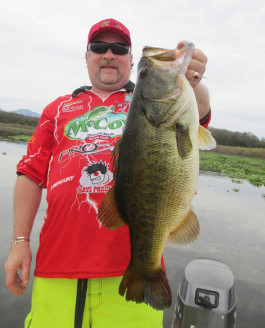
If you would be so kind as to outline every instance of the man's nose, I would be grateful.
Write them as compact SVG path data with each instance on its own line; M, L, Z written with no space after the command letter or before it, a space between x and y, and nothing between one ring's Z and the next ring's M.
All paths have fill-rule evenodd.
M111 50L111 49L110 47L104 55L103 54L104 58L109 58L107 59L114 58L115 57L115 53L114 55L112 51Z

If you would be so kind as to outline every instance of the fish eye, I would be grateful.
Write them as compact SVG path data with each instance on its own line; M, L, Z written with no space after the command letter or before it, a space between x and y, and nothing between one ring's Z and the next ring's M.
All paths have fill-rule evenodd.
M143 78L147 76L149 72L149 71L147 67L144 67L140 69L139 74L141 78Z

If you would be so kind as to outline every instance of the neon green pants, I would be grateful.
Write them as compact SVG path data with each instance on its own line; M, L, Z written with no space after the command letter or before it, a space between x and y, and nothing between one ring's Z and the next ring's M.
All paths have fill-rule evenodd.
M134 302L127 302L124 297L120 296L118 292L119 285L122 277L86 279L38 278L35 276L32 294L32 306L31 311L27 317L25 323L25 328L108 328L117 327L128 328L162 328L163 312L154 310L153 308L144 304L137 304Z

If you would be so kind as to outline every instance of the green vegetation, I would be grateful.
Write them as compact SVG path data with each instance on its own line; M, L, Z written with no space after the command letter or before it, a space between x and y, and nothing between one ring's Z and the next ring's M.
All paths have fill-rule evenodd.
M8 139L10 140L22 142L28 142L30 140L31 136L29 135L17 135L15 136L9 136Z
M265 186L265 159L261 158L249 157L237 155L229 155L212 151L211 152L203 151L205 152L200 151L200 170L219 172L227 175L231 177L236 184L241 179L245 179L255 186Z
M0 140L7 140L14 141L12 140L19 141L28 141L31 137L34 132L35 128L21 128L19 127L15 128L11 126L5 125L0 124Z
M21 141L28 141L35 130L39 120L38 118L26 116L14 113L11 113L0 110L0 140Z
M248 157L263 158L265 159L265 148L252 148L240 147L230 146L218 145L216 149L212 150L216 153L231 155L239 155Z

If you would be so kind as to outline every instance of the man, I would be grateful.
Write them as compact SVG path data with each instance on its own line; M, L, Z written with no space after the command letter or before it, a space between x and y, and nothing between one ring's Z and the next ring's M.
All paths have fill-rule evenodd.
M28 145L28 154L22 158L17 167L18 176L14 196L14 226L13 243L6 265L6 283L11 292L16 295L23 295L29 280L31 253L29 243L31 230L41 199L42 188L47 188L47 198L48 206L43 227L40 234L40 244L37 255L32 298L32 310L26 320L25 327L37 328L58 327L68 328L89 327L97 328L112 327L162 327L162 311L156 311L148 305L125 301L117 292L119 284L130 259L130 246L127 227L123 226L111 232L100 225L97 220L97 212L99 205L112 184L113 176L110 167L111 153L117 140L121 137L134 85L129 80L132 65L131 42L130 32L123 24L113 19L108 19L93 25L89 33L86 59L88 71L92 86L79 88L71 95L60 97L44 109L37 128ZM194 55L186 74L194 90L198 104L201 124L208 125L210 118L209 99L207 89L199 83L206 68L206 56L199 50L195 50ZM184 41L179 43L178 48L183 47ZM22 269L21 277L16 273Z

